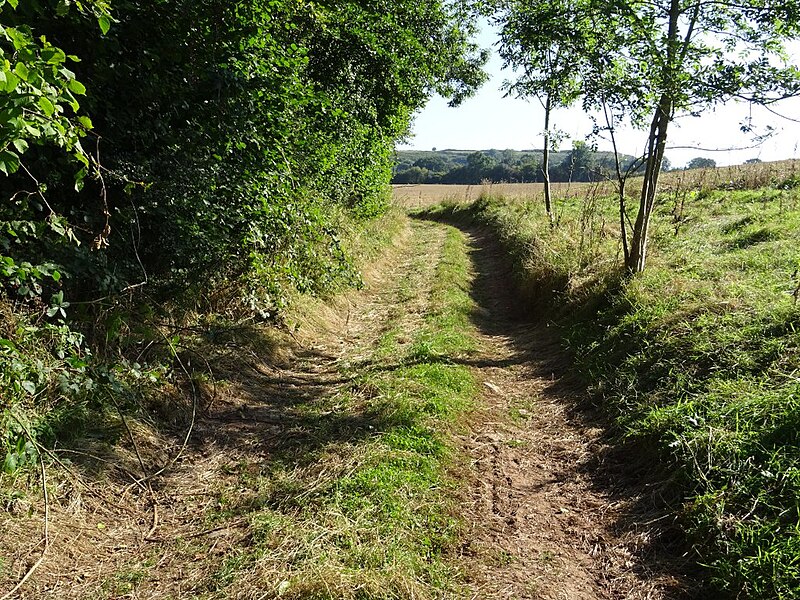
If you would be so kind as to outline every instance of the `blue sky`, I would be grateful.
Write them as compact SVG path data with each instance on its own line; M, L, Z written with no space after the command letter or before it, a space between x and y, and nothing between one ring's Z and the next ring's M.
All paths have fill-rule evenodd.
M500 58L494 52L487 69L492 77L477 94L457 108L450 108L444 99L435 96L416 117L412 135L398 149L504 149L508 148L520 150L542 147L543 110L535 98L529 102L504 97L499 89L504 79L510 78L510 72L502 71ZM719 165L736 164L755 157L765 161L800 157L800 123L778 118L764 108L754 107L751 114L756 128L773 127L776 133L759 147L736 151L719 151L711 152L679 147L690 146L705 148L741 148L753 146L752 139L740 131L739 125L751 110L747 105L731 103L697 117L686 117L673 123L669 135L667 155L673 166L682 166L695 156L712 157ZM561 145L561 149L570 149L573 140L584 140L591 131L591 120L579 107L554 112L554 126L570 136ZM646 138L645 132L627 129L619 134L618 143L622 152L629 154L641 154ZM778 112L800 120L800 98L785 101L773 107ZM496 39L496 33L486 25L478 41L484 47L491 47ZM599 150L611 149L610 143L597 140Z

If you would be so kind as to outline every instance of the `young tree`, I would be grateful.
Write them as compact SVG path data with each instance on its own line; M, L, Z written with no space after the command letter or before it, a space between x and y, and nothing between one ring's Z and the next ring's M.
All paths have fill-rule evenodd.
M577 10L578 0L508 0L496 17L496 22L501 25L500 42L500 55L504 61L504 68L509 67L518 75L515 81L507 81L504 86L508 94L525 99L536 97L545 111L544 124L544 142L542 168L546 211L552 227L554 223L551 197L549 160L553 137L551 126L552 111L557 108L570 106L580 95L580 78L581 66L591 41L588 27L590 23L585 19L586 11Z
M646 266L648 234L670 122L680 114L698 114L710 106L734 98L767 105L798 91L798 70L787 62L782 42L797 35L800 6L795 0L622 0L608 1L592 0L591 18L602 41L603 53L595 53L587 69L596 74L583 77L588 105L609 104L624 109L635 124L643 125L649 113L649 129L644 153L645 173L625 267L632 273L641 272Z
M500 51L507 64L523 70L522 76L509 87L520 97L538 96L547 109L570 102L582 93L585 108L606 111L608 129L612 132L622 116L649 130L642 158L644 165L643 183L625 264L630 273L642 272L646 265L648 236L669 127L677 115L696 115L712 105L734 98L765 105L799 92L798 69L790 65L782 43L797 36L800 23L800 2L796 0L508 0L498 20L504 25ZM621 203L622 238L627 245L625 201Z

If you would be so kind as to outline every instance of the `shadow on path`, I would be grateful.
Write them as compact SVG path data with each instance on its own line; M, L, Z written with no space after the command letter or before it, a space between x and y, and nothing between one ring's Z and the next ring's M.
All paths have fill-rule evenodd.
M436 220L463 230L470 241L470 255L474 271L474 281L471 294L476 306L472 319L479 331L505 347L507 353L499 359L478 357L454 361L479 368L516 367L525 379L538 380L537 393L542 400L562 406L571 435L583 438L587 450L564 471L538 482L533 490L547 496L547 487L559 481L582 478L589 482L590 491L605 502L608 509L597 508L607 521L602 524L610 541L614 539L632 558L629 564L621 565L618 570L632 572L639 581L659 580L658 598L707 598L709 593L698 584L699 567L685 556L691 552L675 516L680 510L681 499L669 490L669 474L662 468L636 456L636 449L628 446L615 435L609 418L593 405L588 391L563 347L558 328L548 322L548 314L531 315L515 292L514 277L500 246L487 231L464 223ZM606 585L607 597L650 598L650 593L638 595ZM603 572L598 579L606 579L609 574Z

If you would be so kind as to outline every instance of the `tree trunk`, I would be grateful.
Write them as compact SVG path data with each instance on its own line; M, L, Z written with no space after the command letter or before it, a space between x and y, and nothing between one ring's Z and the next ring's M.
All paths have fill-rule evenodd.
M626 262L626 269L632 273L638 273L643 271L646 264L649 227L656 196L658 180L667 137L667 128L670 121L671 107L671 100L665 95L661 100L653 118L647 146L647 160L637 216L633 229L630 247L630 252Z
M662 69L661 87L662 91L652 122L647 145L647 160L637 217L633 228L630 252L626 265L628 271L635 274L643 271L646 264L649 226L657 190L657 186L667 138L667 129L672 117L674 93L674 75L688 48L696 19L699 13L695 10L690 22L685 40L681 44L678 28L681 11L680 0L671 0L667 38L667 46Z
M619 151L616 143L615 124L613 117L609 115L607 104L604 99L603 106L606 123L611 138L614 155L616 175L618 184L618 196L621 242L623 250L624 265L628 264L630 252L627 232L626 217L626 207L625 190L628 173L623 174L621 164Z
M619 185L619 214L620 222L621 242L623 249L623 255L625 264L627 265L630 258L630 252L627 234L626 215L625 192L625 178L621 177L618 179Z
M555 223L552 207L549 168L550 138L549 125L550 127L550 114L552 109L551 96L548 92L545 103L545 120L544 139L543 160L542 169L544 185L544 195L546 212L552 229Z

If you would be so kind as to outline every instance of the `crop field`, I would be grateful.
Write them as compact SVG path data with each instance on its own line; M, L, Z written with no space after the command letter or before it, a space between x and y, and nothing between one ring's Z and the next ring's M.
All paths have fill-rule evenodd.
M674 192L682 190L723 189L752 189L782 182L800 175L800 159L730 166L713 169L678 170L662 173L660 181L661 189L666 192ZM420 208L445 201L468 202L476 200L482 196L502 197L506 199L543 199L543 183L495 183L487 182L481 185L451 185L429 184L420 185L406 184L393 186L394 201L403 207ZM554 199L578 198L591 195L596 197L614 194L616 189L615 181L602 181L594 183L555 183L551 186ZM637 195L641 185L641 178L632 177L626 187L627 196L632 198Z

